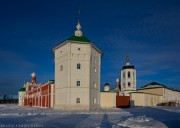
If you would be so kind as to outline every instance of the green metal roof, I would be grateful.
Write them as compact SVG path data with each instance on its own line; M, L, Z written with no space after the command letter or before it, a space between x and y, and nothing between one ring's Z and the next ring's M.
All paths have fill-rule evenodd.
M86 42L90 42L90 40L84 36L72 36L67 39L68 40L77 41Z
M52 80L47 81L51 84L55 84L53 83L56 81Z
M27 90L23 87L24 88L19 89L19 91L25 91Z
M159 83L155 82L152 82L140 88L139 90L147 89L158 88L165 88L175 91L180 91L178 90L173 88Z

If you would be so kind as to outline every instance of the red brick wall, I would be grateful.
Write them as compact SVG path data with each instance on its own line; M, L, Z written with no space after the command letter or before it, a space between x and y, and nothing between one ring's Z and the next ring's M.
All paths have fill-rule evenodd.
M51 88L50 84L46 84L42 85L40 88L36 88L31 91L30 90L27 94L27 98L28 99L24 100L24 105L26 106L30 106L30 103L32 103L32 106L39 106L46 107L50 107L50 98ZM38 94L40 91L40 98L38 98L39 95Z

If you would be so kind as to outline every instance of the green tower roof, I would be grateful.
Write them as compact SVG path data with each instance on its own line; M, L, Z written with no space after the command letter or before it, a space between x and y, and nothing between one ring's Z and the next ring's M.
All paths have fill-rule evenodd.
M25 91L27 90L23 87L24 88L19 89L19 91Z
M67 39L68 40L76 41L85 42L90 42L90 41L87 37L83 36L72 36Z

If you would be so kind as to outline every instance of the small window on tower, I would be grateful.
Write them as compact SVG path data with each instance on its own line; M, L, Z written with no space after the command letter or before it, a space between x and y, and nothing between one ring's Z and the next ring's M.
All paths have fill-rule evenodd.
M96 88L96 83L94 81L94 85L93 83L94 88Z
M77 98L76 101L77 104L80 104L80 98Z
M94 68L94 72L96 72L97 71L95 66Z
M94 98L93 103L96 104L96 98Z
M123 72L123 78L125 78L125 72Z
M81 68L81 64L79 62L77 65L77 69L80 69Z
M128 83L128 87L131 87L131 83L129 81Z
M63 71L63 66L61 64L60 69L60 71Z
M82 49L78 48L79 51Z
M79 86L80 86L80 81L77 81L76 85Z
M128 72L128 78L132 77L131 76L130 72Z

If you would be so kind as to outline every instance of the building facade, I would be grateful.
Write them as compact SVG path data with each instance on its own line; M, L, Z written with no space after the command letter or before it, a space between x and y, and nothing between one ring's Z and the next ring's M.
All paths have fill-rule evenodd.
M69 38L54 48L53 49L55 59L55 108L60 109L70 109L68 110L80 109L87 110L100 107L100 76L101 58L102 54L101 50L96 47L92 42L84 36L83 35L83 31L82 33L80 22L78 21L74 35Z
M20 89L18 93L19 93L19 105L22 106L30 106L46 108L53 108L54 106L54 81L52 80L48 81L47 83L43 84L36 82L36 75L37 74L33 73L30 75L32 76L32 80L31 82L27 82L24 86L24 87Z
M18 104L19 106L23 106L24 104L24 99L26 91L26 90L25 86L21 88L18 92L18 97L19 101L18 99Z
M180 91L175 89L162 84L156 82L152 82L142 87L136 92L132 92L131 95L131 101L133 106L157 106L157 105L162 103L173 102L177 104L180 104Z

